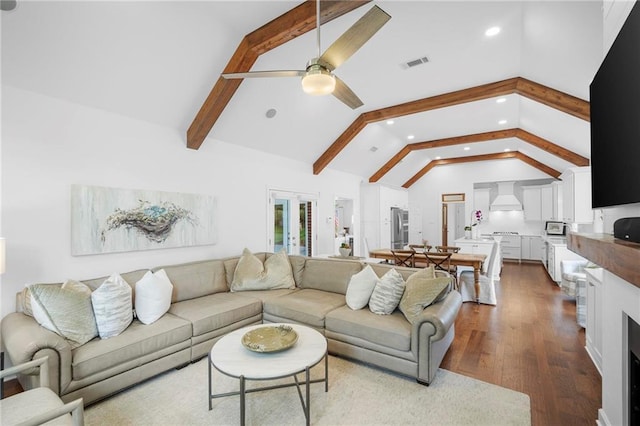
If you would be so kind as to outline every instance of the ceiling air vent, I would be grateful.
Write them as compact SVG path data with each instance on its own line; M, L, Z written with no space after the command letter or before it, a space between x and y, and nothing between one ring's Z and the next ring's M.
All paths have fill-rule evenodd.
M420 58L408 61L402 65L404 66L403 67L407 69L410 68L427 63L429 61L427 57L425 56Z

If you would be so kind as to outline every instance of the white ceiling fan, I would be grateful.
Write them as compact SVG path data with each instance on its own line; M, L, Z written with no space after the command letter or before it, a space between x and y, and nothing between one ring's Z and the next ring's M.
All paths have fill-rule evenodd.
M391 17L376 5L337 39L325 52L321 54L320 37L320 0L316 4L317 48L317 57L311 59L304 70L285 70L255 71L240 73L223 73L222 77L228 79L258 78L273 77L302 77L302 84L304 92L314 95L323 95L332 94L342 102L354 110L364 104L358 97L343 81L333 74L333 71L348 59L370 39Z

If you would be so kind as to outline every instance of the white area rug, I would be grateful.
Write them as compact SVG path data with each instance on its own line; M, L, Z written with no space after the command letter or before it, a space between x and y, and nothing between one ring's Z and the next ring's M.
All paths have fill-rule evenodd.
M311 424L319 425L531 425L530 401L527 395L440 369L434 382L428 387L418 384L414 380L335 357L329 357L329 391L325 393L323 383L311 384ZM85 425L240 425L239 396L213 399L213 411L208 411L207 358L179 370L173 370L137 386L85 409ZM295 387L248 394L246 398L246 425L304 425L305 421L302 407ZM238 381L213 370L214 393L238 390ZM312 370L314 377L322 377L324 366L323 362ZM262 387L276 382L248 382L247 387Z

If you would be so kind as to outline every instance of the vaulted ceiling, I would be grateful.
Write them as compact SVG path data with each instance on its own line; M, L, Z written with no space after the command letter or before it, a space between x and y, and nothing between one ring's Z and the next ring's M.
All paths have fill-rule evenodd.
M280 69L301 69L316 54L315 11L313 2L270 1L154 2L23 2L12 12L2 12L2 83L175 128L185 139L181 142L193 149L205 149L221 140L307 162L316 175L329 168L357 174L367 180L408 187L436 165L514 157L554 177L570 166L589 164L588 86L602 58L602 3L593 1L505 2L469 1L465 2L390 1L322 2L321 39L323 50L376 3L393 18L336 72L365 103L353 111L331 96L313 97L302 93L299 78L220 80L221 72ZM410 68L405 63L425 56L429 62ZM483 33L492 26L500 26L500 33L490 38ZM272 108L277 113L270 119L266 114Z

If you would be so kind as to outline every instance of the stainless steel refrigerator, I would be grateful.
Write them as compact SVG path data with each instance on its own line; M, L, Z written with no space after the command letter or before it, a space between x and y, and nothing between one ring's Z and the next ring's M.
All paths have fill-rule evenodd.
M401 249L408 244L409 224L409 211L398 208L391 208L391 249Z

